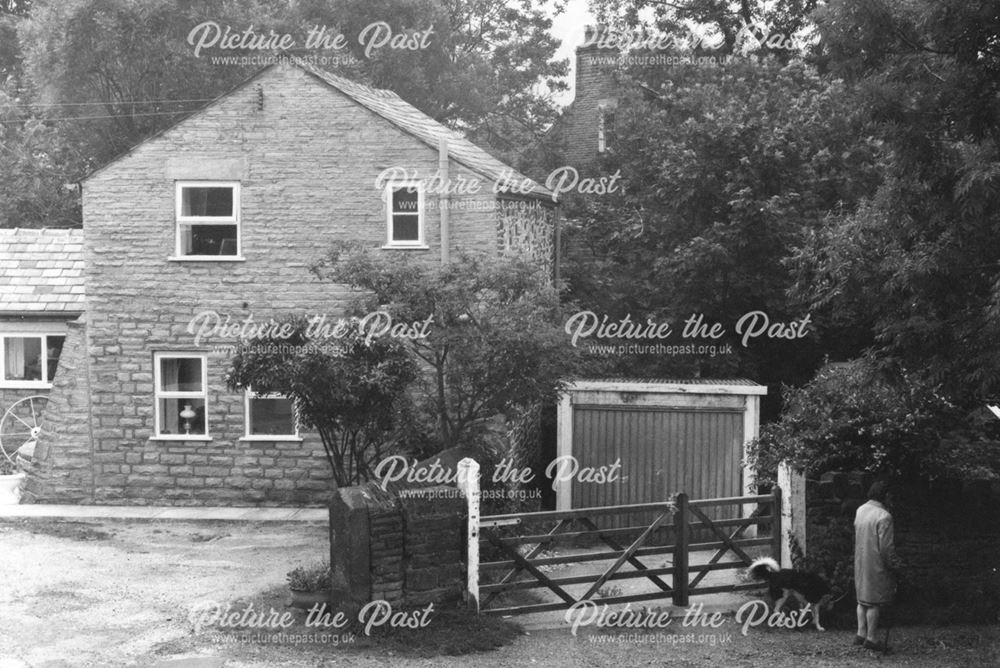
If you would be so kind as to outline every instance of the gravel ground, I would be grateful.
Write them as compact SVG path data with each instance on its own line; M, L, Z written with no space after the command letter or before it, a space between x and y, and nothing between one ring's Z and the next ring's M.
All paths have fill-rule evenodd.
M0 668L79 666L221 666L234 667L311 666L606 666L826 666L1000 666L1000 628L994 626L894 629L890 640L895 652L883 658L851 646L853 634L850 630L804 631L753 628L745 636L731 619L718 629L685 629L675 625L657 632L608 632L584 629L575 637L566 629L528 632L497 651L462 657L429 657L403 646L352 637L335 647L328 640L348 637L338 632L328 633L325 645L242 641L237 633L218 629L195 629L189 617L192 606L210 599L241 610L247 601L284 612L283 576L291 567L321 559L328 547L325 525L298 523L0 520ZM307 642L317 640L317 630L308 630Z

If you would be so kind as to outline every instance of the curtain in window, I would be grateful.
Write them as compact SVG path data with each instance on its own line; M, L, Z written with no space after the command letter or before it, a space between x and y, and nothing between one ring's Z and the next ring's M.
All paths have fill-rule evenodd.
M9 380L20 380L25 378L25 369L26 365L25 354L25 339L21 338L5 338L4 342L5 354L4 377Z
M175 359L163 359L159 361L161 365L160 372L160 381L161 385L160 389L166 391L174 391L178 390L179 370L179 365Z
M164 399L160 401L161 424L160 429L161 433L168 433L175 434L179 432L178 400ZM159 359L160 369L160 390L167 391L175 391L179 389L179 365L177 359Z

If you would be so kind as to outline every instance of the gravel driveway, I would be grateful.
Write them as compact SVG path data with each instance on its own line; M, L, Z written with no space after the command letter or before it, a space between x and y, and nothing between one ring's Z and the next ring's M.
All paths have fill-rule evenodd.
M127 662L151 652L157 645L189 636L188 612L195 603L208 599L229 601L284 584L286 572L294 566L323 559L329 550L326 525L314 523L185 522L169 521L76 521L32 519L0 521L0 552L4 566L0 570L0 655L13 665L16 657L30 666L80 666Z
M656 633L600 632L585 628L575 637L566 628L530 632L494 652L464 657L426 657L368 640L321 646L237 642L216 630L195 630L188 616L194 604L210 599L224 604L251 601L283 611L285 573L293 566L321 559L327 549L326 525L311 523L187 522L173 521L71 520L0 520L0 668L75 666L254 666L515 666L759 666L763 668L807 665L811 668L850 666L1000 666L1000 629L996 626L896 629L890 639L896 653L882 659L851 646L852 631L801 631L750 629L745 637L731 619L720 628L691 635L690 630L676 627Z

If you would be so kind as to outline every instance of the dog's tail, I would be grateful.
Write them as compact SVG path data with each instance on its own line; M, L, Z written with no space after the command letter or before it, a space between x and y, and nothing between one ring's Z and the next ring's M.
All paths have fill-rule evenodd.
M780 571L780 566L773 558L767 557L763 557L753 561L748 570L752 577L758 580L762 580L767 579L770 574Z

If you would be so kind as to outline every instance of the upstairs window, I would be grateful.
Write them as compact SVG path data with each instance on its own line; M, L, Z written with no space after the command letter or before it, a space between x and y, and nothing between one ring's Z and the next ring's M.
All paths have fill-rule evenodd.
M177 226L176 257L188 259L217 259L235 258L241 255L239 222L240 202L240 192L239 183L227 182L178 182L176 186L176 216Z
M391 183L386 187L385 200L387 204L388 219L387 223L388 229L387 246L394 247L421 247L425 246L424 233L424 204L423 191L419 183L398 183Z
M0 338L0 383L6 386L45 387L51 383L55 376L65 337L60 335L5 335Z

